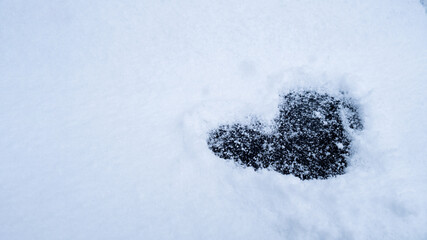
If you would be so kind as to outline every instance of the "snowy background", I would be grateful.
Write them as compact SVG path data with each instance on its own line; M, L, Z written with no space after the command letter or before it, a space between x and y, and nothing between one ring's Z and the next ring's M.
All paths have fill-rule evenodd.
M427 13L420 0L317 1L313 0L223 1L169 0L149 1L53 0L49 1L0 0L0 239L346 239L427 239ZM365 130L354 139L356 150L346 174L327 180L302 181L293 176L265 170L255 172L249 168L242 168L215 156L206 146L207 132L220 124L239 121L252 114L268 121L274 118L280 93L302 87L311 87L333 91L348 90L362 104Z

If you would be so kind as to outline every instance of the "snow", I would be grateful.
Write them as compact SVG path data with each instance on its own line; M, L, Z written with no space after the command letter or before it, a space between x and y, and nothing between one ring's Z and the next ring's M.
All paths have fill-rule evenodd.
M427 104L427 13L419 0L303 1L179 1L42 1L2 0L0 7L0 239L427 239L427 160ZM265 120L274 119L281 92L308 87L332 91L345 89L362 104L365 129L354 139L355 149L346 174L326 180L303 181L293 176L266 170L256 172L216 157L208 148L206 142L207 132L222 124L245 120L249 116L257 116Z

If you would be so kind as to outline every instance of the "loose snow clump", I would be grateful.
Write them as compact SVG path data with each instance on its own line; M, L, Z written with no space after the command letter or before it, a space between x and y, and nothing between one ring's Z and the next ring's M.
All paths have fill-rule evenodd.
M279 113L274 120L269 132L265 131L267 127L258 121L254 121L248 125L237 123L230 125L223 125L209 133L207 142L210 149L218 156L225 159L230 159L244 166L252 167L256 170L262 168L269 168L284 174L292 174L304 180L309 179L324 179L344 173L347 163L347 159L350 155L351 139L348 131L363 130L363 125L359 113L357 104L351 99L342 94L338 97L334 97L328 94L311 91L300 91L285 94L279 106Z

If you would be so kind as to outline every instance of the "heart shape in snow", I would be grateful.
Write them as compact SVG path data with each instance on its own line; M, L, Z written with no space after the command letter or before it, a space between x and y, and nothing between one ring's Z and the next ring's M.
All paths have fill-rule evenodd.
M256 170L262 168L268 168L284 174L292 174L303 180L310 179L324 179L344 173L347 163L347 159L351 153L351 139L349 131L362 130L363 126L358 107L354 100L341 93L338 98L331 95L310 90L292 92L284 95L279 107L279 113L270 127L271 131L265 131L266 126L258 121L254 121L248 125L237 123L230 125L223 125L210 132L207 141L208 147L218 156L225 159L230 159L244 166L252 167Z

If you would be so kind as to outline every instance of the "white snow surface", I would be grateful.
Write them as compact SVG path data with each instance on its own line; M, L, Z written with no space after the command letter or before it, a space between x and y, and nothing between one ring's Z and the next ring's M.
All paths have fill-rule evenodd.
M419 0L403 0L317 1L313 0L219 1L163 0L159 1L43 0L0 0L0 239L357 239L427 239L427 13ZM243 121L249 116L256 116L266 122L274 118L281 93L300 88L310 88L335 93L340 90L348 91L362 106L365 130L354 136L354 154L345 174L332 179L302 181L296 177L266 170L254 171L216 157L206 146L207 133L221 124Z

